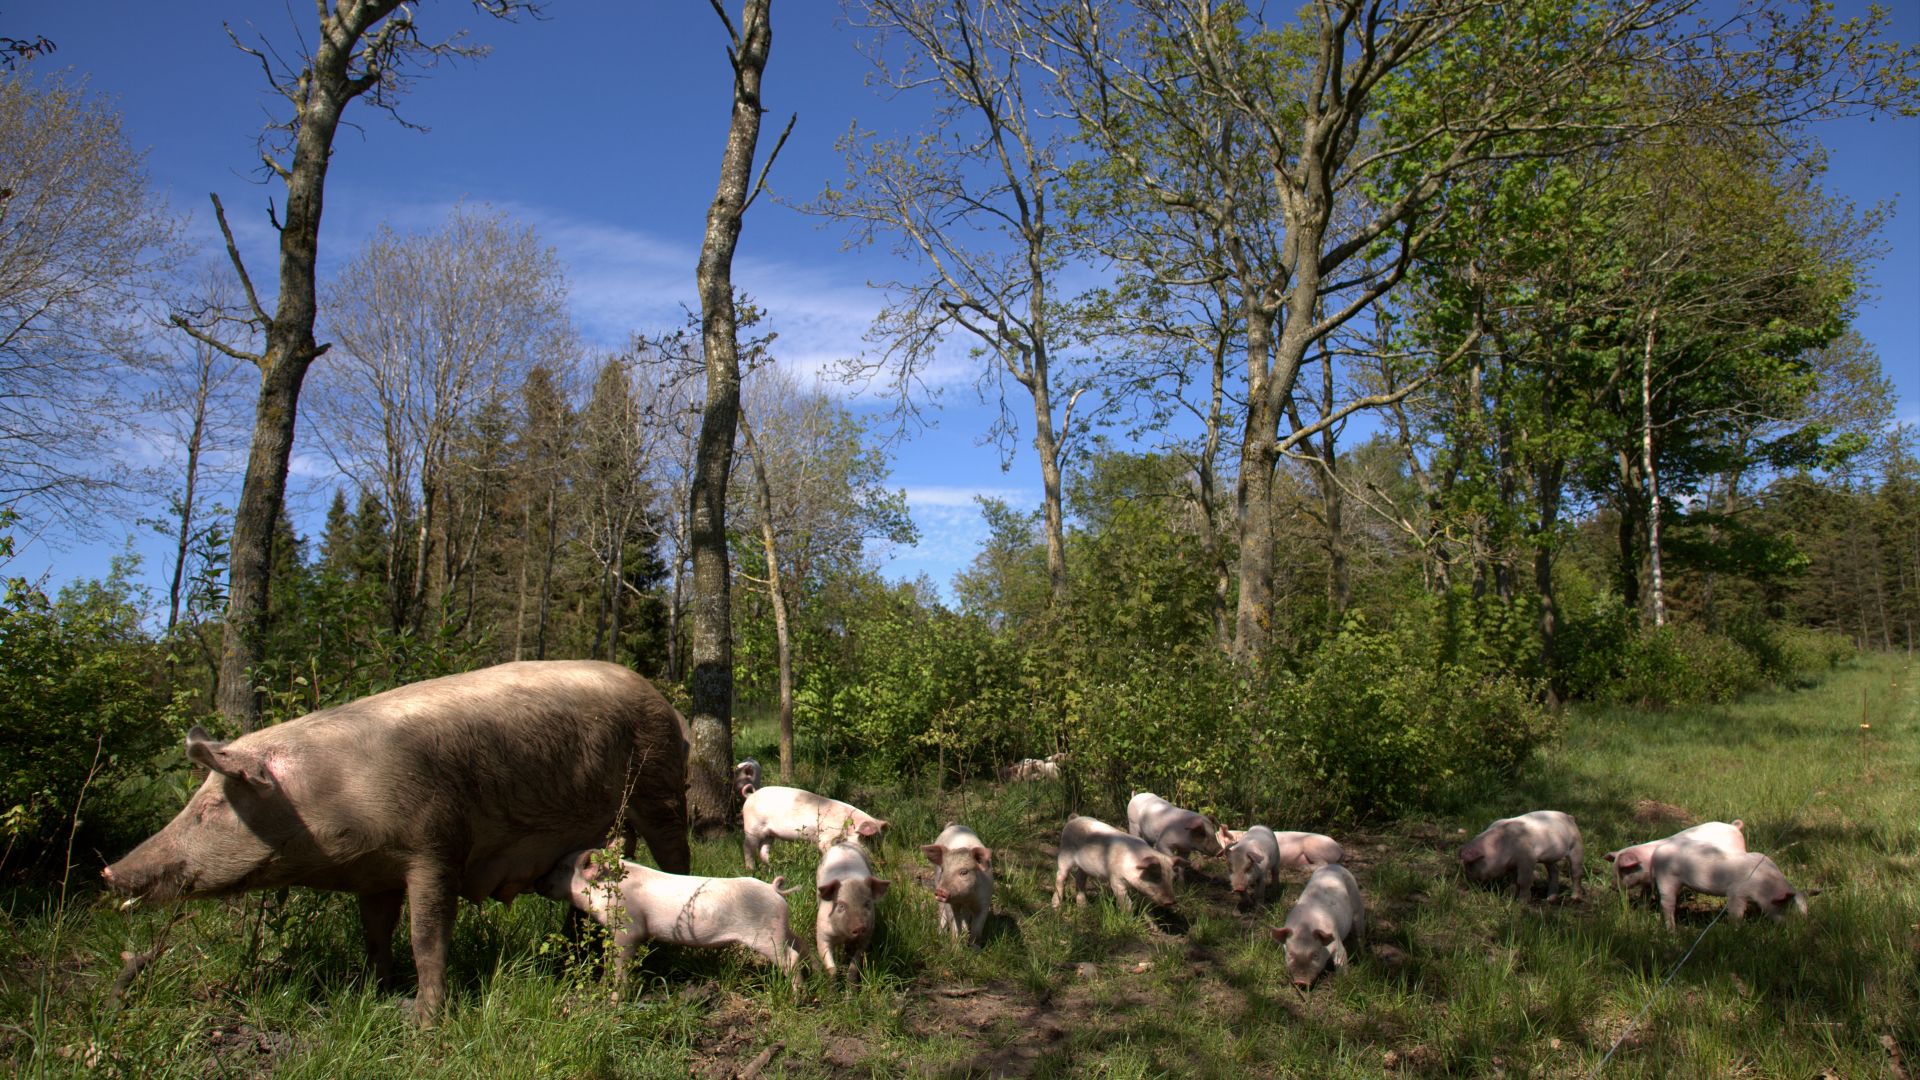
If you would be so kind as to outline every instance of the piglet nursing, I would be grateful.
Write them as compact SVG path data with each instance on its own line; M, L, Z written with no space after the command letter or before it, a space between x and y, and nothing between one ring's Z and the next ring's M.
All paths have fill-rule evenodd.
M756 851L761 864L771 863L771 840L776 839L813 841L823 853L841 841L877 844L883 837L888 822L873 817L850 804L791 787L770 786L756 789L747 797L742 809L743 848L747 869L754 869Z
M1106 882L1122 911L1132 911L1128 892L1129 888L1166 907L1175 904L1171 886L1175 872L1175 859L1150 847L1145 841L1092 818L1075 815L1068 818L1062 832L1057 861L1056 884L1051 906L1059 908L1069 878L1074 882L1077 904L1086 904L1086 881L1091 878Z
M949 824L931 844L922 846L921 851L937 869L933 890L939 909L939 928L978 946L983 939L993 891L992 854L974 831L960 824Z
M1704 894L1726 896L1726 914L1735 921L1742 920L1750 910L1756 910L1777 921L1783 918L1790 907L1803 915L1807 913L1807 897L1818 891L1800 891L1789 884L1777 864L1764 854L1728 851L1710 843L1694 840L1673 840L1658 845L1652 856L1652 877L1658 892L1665 924L1670 929L1675 928L1678 897L1682 886Z
M1578 826L1570 815L1556 811L1537 811L1522 816L1497 820L1460 850L1460 858L1468 876L1479 883L1512 877L1514 897L1529 896L1536 864L1545 863L1548 869L1548 900L1559 894L1558 863L1567 861L1574 899L1581 898L1584 850Z
M670 874L633 862L616 860L611 853L586 850L565 858L541 884L542 894L585 912L612 930L616 951L612 967L616 985L620 984L640 942L653 941L696 947L744 946L791 975L797 986L799 957L789 925L789 906L777 877L772 885L750 877L718 878Z
M1348 938L1357 947L1364 928L1364 907L1356 881L1343 866L1329 865L1314 871L1282 926L1271 931L1274 938L1285 945L1290 980L1297 990L1307 991L1324 970L1344 968L1349 961Z
M839 950L845 958L848 979L855 978L871 941L876 919L875 903L888 889L891 882L875 877L864 851L855 844L842 842L831 845L823 855L816 872L816 884L819 901L816 917L816 946L823 966L830 975L836 972L835 950Z

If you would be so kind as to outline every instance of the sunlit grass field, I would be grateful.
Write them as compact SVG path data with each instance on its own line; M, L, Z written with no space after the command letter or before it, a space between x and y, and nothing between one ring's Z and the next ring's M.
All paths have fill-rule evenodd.
M1575 710L1561 739L1507 786L1452 816L1338 832L1367 900L1369 931L1352 967L1302 997L1287 986L1282 950L1266 936L1298 891L1298 877L1263 911L1236 912L1220 860L1203 861L1174 911L1124 916L1105 898L1055 913L1048 904L1065 794L1058 784L870 787L803 768L796 782L849 800L892 822L878 871L891 881L865 979L851 988L811 971L799 992L744 953L655 948L617 1004L595 965L562 941L560 906L537 897L463 910L451 963L452 1005L442 1025L422 1032L360 975L361 939L351 898L303 892L124 914L94 891L95 863L81 857L66 899L43 888L0 895L0 1055L21 1075L362 1077L943 1076L1384 1076L1885 1077L1920 1074L1920 701L1908 661L1867 657L1810 690L1756 696L1734 706L1670 711ZM1750 849L1771 854L1797 886L1821 888L1805 921L1712 924L1719 899L1690 899L1673 934L1650 906L1628 907L1611 888L1601 853L1703 820L1744 818ZM1572 812L1586 837L1588 897L1576 903L1517 902L1463 882L1452 851L1492 819L1544 807ZM977 953L936 936L930 868L916 850L950 820L967 822L995 849L996 913ZM696 873L742 874L738 833L696 846ZM775 872L810 883L816 854L800 844L775 845ZM771 728L751 725L737 735L740 752L774 762ZM794 928L811 947L814 899L808 888L792 895ZM128 980L124 958L167 946ZM1087 811L1125 823L1120 806Z

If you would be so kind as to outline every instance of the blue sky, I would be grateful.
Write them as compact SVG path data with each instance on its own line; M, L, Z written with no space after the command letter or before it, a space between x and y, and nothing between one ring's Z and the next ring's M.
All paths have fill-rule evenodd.
M323 275L384 221L403 229L433 226L461 199L488 202L535 226L569 268L575 321L592 340L615 346L632 332L674 329L693 300L693 269L727 123L729 80L722 30L706 0L555 0L544 20L499 25L450 0L426 0L415 9L424 34L433 38L463 27L495 50L488 59L431 71L402 102L401 115L429 132L410 131L356 102L335 148L322 235ZM260 283L274 277L266 204L282 192L258 181L254 137L274 104L254 62L227 43L223 19L251 43L261 35L285 49L312 19L310 4L198 0L180 5L98 0L9 0L0 11L6 34L45 34L60 50L41 66L69 68L119 104L130 141L147 152L151 180L205 242L215 238L205 196L219 192ZM775 194L804 201L844 174L834 143L853 123L892 134L910 131L924 115L925 100L884 101L864 84L870 67L832 0L779 0L765 91L768 137L794 112L799 120L770 180ZM902 274L889 251L843 252L840 232L773 200L762 199L745 223L735 280L769 310L783 360L810 369L868 348L862 337L882 298L866 282ZM957 349L933 425L899 445L893 483L905 488L923 537L918 548L893 550L884 569L892 577L928 575L944 587L985 536L972 501L977 492L1037 505L1039 484L1031 451L1019 453L1005 473L996 449L977 443L992 414L978 403ZM1920 422L1920 215L1904 201L1885 235L1888 251L1857 323L1899 388L1901 418ZM1920 120L1835 122L1820 129L1834 153L1828 186L1866 205L1912 193L1920 183ZM52 537L29 546L8 572L61 580L98 574L135 528L124 525L88 542ZM296 459L294 485L309 513L330 494L330 467L311 449ZM1895 4L1895 38L1920 39L1920 4Z

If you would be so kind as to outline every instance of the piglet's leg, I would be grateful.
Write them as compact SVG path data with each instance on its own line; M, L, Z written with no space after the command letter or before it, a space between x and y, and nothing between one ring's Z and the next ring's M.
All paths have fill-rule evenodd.
M359 904L363 932L370 968L377 985L383 989L391 986L393 962L393 940L405 894L401 889L360 895Z
M416 1020L424 1026L431 1025L442 1010L446 994L446 964L452 938L458 903L455 875L445 864L420 863L410 869L407 878L407 891L413 951L419 984L414 1009Z
M1525 900L1530 898L1534 874L1534 863L1530 861L1521 861L1515 871L1515 877L1513 891L1515 898Z

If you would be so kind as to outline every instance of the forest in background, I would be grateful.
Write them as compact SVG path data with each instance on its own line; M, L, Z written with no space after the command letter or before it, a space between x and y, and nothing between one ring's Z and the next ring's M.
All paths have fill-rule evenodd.
M1107 804L1146 787L1198 808L1333 823L1454 806L1552 738L1567 700L1677 706L1815 678L1859 649L1911 650L1920 613L1920 464L1874 350L1849 328L1887 210L1852 206L1821 188L1821 117L1914 110L1913 53L1820 9L1759 3L1712 32L1687 28L1684 4L1532 2L1522 21L1439 0L1375 21L1380 4L1337 4L1277 28L1232 5L1144 2L1118 23L1083 16L1107 6L870 2L857 8L881 77L929 102L922 142L848 134L848 178L802 208L907 255L873 331L876 352L848 363L898 407L871 409L783 369L774 313L735 296L738 395L725 507L731 694L788 720L784 756L945 786L1024 755L1068 751L1076 797ZM55 592L14 577L0 609L0 804L12 868L52 866L81 818L102 847L163 817L184 772L175 747L190 724L238 730L221 697L238 553L265 560L254 662L239 690L266 724L421 678L517 659L604 657L650 675L693 715L695 502L715 382L709 325L659 329L616 351L586 347L567 324L567 276L533 229L490 207L464 205L426 232L377 231L311 293L307 345L286 345L288 292L261 299L239 262L199 259L151 197L111 107L25 49L1 78L0 459L10 534L55 521L142 521L175 540L168 567L115 566ZM981 501L991 538L951 588L884 577L886 551L916 537L888 457L924 365L963 342L1002 418L987 439L1034 441L1045 495L1038 509ZM238 542L233 471L261 442L270 390L290 354L308 379L297 413L339 475L325 521L299 528L274 497L267 542ZM371 36L339 63L375 101L419 39L390 2L355 0ZM114 463L113 447L136 420L168 465L143 472ZM314 120L298 102L281 135L290 193Z

